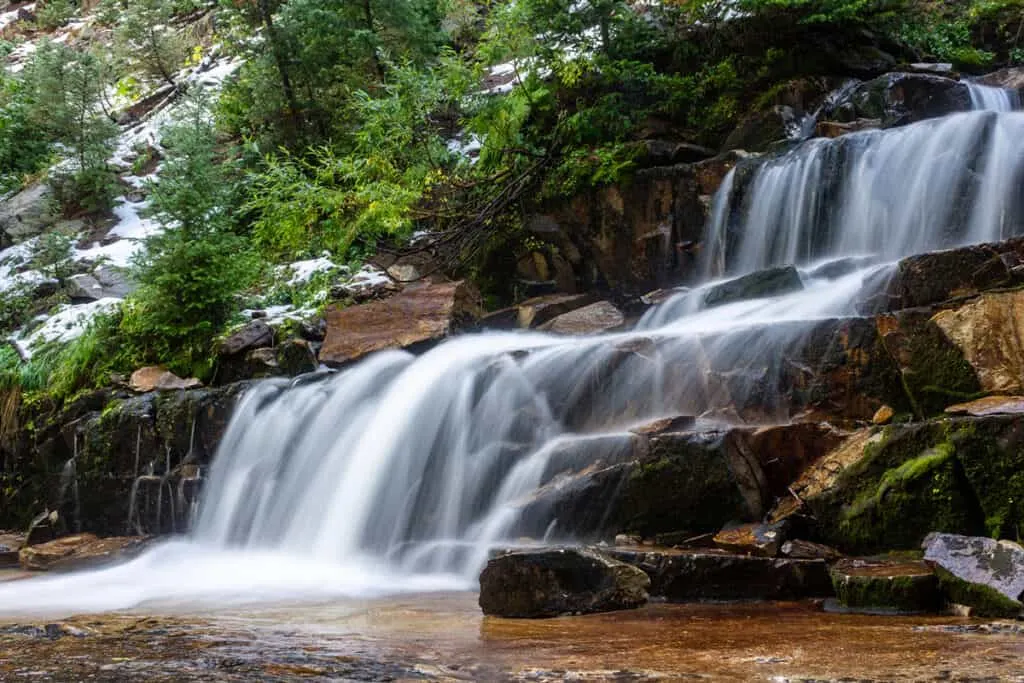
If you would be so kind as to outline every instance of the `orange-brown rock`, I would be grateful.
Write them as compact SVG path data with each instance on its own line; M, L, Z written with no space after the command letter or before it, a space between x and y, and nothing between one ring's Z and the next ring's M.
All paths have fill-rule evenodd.
M570 335L581 335L596 334L616 329L624 324L625 318L621 311L609 302L603 301L557 316L543 325L539 329L559 334Z
M947 337L962 351L965 359L974 368L983 391L1003 394L1015 394L1024 393L1024 291L988 293L956 309L941 311L932 318Z
M195 378L183 379L162 367L156 366L149 366L137 370L131 375L129 386L132 391L143 393L154 391L166 391L190 389L202 386L201 382Z
M478 293L468 282L435 283L425 282L410 286L397 295L386 299L344 308L334 306L327 310L327 334L319 356L322 363L337 367L378 350L409 347L418 344L439 340L460 328L477 320L481 313Z
M876 425L884 425L889 423L893 419L895 412L889 405L884 405L878 409L872 419L872 423Z
M39 571L72 569L101 564L126 557L141 550L148 541L146 537L114 537L101 539L90 533L85 533L62 538L46 543L25 547L20 550L19 561L22 569Z
M947 407L945 412L951 414L963 414L981 417L991 415L1015 415L1024 413L1024 396L990 396L969 402L957 404Z
M785 540L786 528L785 522L771 524L765 524L757 523L745 524L721 530L714 537L714 544L721 549L731 552L762 557L777 557L782 544Z
M516 305L518 328L532 328L541 326L556 317L591 304L595 302L595 297L590 294L554 294L531 298Z

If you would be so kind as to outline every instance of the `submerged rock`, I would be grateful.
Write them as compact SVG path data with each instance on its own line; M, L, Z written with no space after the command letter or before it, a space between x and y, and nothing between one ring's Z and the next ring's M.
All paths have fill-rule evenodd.
M841 605L849 608L871 610L892 610L900 612L933 612L938 610L941 604L937 577L928 565L919 561L879 559L851 558L840 560L830 568L830 574L836 595Z
M924 539L925 560L936 568L943 590L951 602L971 607L973 615L985 617L1016 617L1024 613L1024 547L1009 541L997 541L989 538L933 533Z
M511 551L492 558L481 574L479 605L486 615L517 618L553 617L568 614L583 614L635 608L647 603L650 580L643 571L590 549L580 548L555 548L551 549Z
M781 266L748 274L711 287L704 296L704 304L708 307L717 306L744 300L776 296L802 290L803 286L799 273L794 266Z
M651 578L650 595L675 602L698 600L788 600L830 596L832 591L827 564L821 560L811 560L746 556L712 551L667 550L653 551L616 549L607 551L612 557L643 569Z
M481 312L478 293L468 282L461 281L448 283L423 282L405 288L401 293L386 299L343 308L335 306L327 310L327 333L320 355L320 361L330 366L337 367L377 350L408 347L438 340L479 318Z

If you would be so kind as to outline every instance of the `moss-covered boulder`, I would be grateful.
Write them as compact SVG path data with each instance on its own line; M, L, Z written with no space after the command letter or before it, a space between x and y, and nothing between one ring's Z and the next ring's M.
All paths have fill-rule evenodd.
M925 560L934 567L948 601L970 607L972 615L990 618L1014 618L1024 613L1024 548L1013 542L938 533L929 535L924 541Z
M900 612L935 612L942 606L938 580L931 568L923 562L880 558L849 558L837 561L830 569L832 584L839 602L842 606L858 610L890 610Z

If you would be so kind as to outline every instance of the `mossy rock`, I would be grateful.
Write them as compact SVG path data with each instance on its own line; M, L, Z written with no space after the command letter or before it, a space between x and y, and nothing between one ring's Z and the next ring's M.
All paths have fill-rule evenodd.
M882 610L893 610L899 612L936 612L941 605L938 580L931 568L923 562L915 561L884 559L844 559L833 565L830 571L833 587L840 604L851 609Z
M1016 618L1024 614L1024 604L1018 601L1010 599L995 589L981 584L969 582L959 578L940 566L935 566L934 571L938 579L942 593L949 602L971 607L971 615L984 618Z
M957 458L984 515L986 535L998 538L1024 538L1024 423L1017 416L992 416L981 418L965 418L951 421L952 427L951 441L955 444Z
M806 502L815 521L814 528L817 539L848 552L869 553L918 548L923 538L932 531L971 534L979 533L984 527L983 517L960 464L955 456L956 448L950 438L947 421L914 424L886 428L882 439L865 447L863 457L845 470L831 489Z

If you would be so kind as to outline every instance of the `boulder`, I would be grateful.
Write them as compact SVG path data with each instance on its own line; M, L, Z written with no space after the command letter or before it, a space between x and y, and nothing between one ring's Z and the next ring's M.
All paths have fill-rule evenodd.
M290 339L281 343L276 350L276 363L283 374L292 377L315 371L318 367L316 355L310 343L303 339Z
M730 554L711 550L694 551L688 550L630 550L616 548L606 551L610 556L641 569L651 577L650 595L674 602L701 600L791 600L831 596L832 590L827 564L821 560L803 560L783 558L769 558Z
M19 551L25 544L26 538L24 534L0 533L0 569L19 566Z
M596 334L614 330L621 327L625 322L625 318L622 312L608 301L601 301L557 316L539 327L540 330L558 334L578 336Z
M100 565L131 557L141 551L147 543L149 539L138 537L114 537L101 539L90 533L85 533L59 539L46 543L22 548L19 555L20 564L23 569L37 571L63 570L78 569Z
M932 319L949 340L961 350L965 359L975 371L981 387L986 392L1005 394L1024 394L1024 290L998 293L988 293L956 309L941 311Z
M528 299L515 306L517 326L521 328L532 328L539 327L559 316L595 303L595 296L588 294L554 294Z
M137 285L129 279L127 275L117 268L103 266L98 268L91 274L79 274L69 277L66 282L66 290L69 297L74 301L84 302L93 301L105 298L124 298L137 289Z
M156 366L151 366L138 369L132 373L129 383L129 388L133 391L140 393L145 393L153 391L170 391L196 388L203 385L197 378L182 379L164 368Z
M485 615L518 618L537 618L610 611L640 607L647 602L650 579L643 571L593 550L584 548L553 548L505 552L491 559L481 574L479 603Z
M0 235L5 235L10 241L19 242L40 234L57 221L58 215L50 186L40 180L0 203Z
M841 121L852 121L865 118L881 120L883 127L899 126L960 111L968 111L972 108L970 94L966 84L948 77L933 74L897 72L886 74L862 84L849 95L847 99L836 107L833 117Z
M1009 541L998 541L987 538L934 533L927 536L922 544L927 562L936 568L944 592L952 602L972 607L972 615L984 617L1016 617L1022 615L1024 595L1024 547Z
M739 301L776 296L802 290L803 286L799 273L792 265L759 271L714 285L707 290L704 296L704 304L708 307L722 305Z
M252 350L273 346L274 340L274 333L271 327L261 320L254 320L239 330L231 334L221 343L219 351L221 356L236 356Z
M243 375L246 378L262 378L275 376L280 374L280 368L277 360L278 352L273 348L265 347L253 349L247 352L244 359L246 370Z
M775 105L766 110L754 112L746 116L728 136L723 144L723 149L742 149L749 152L766 152L777 143L800 138L802 114L789 106Z
M1012 90L1024 90L1024 67L1009 67L986 75L978 80L980 84Z
M716 534L713 539L714 544L723 550L734 553L764 557L775 557L779 555L781 545L785 542L788 529L788 524L784 521L771 524L758 523L754 524L747 524L726 528Z
M832 565L829 572L838 601L842 606L859 610L909 612L936 612L941 606L938 580L931 568L923 562L904 560L849 558L840 560Z
M375 351L391 348L406 348L437 341L480 318L479 294L469 283L461 281L448 283L435 283L423 282L406 288L400 293L389 298L364 304L346 307L331 306L327 311L327 334L319 355L321 362L336 368Z

